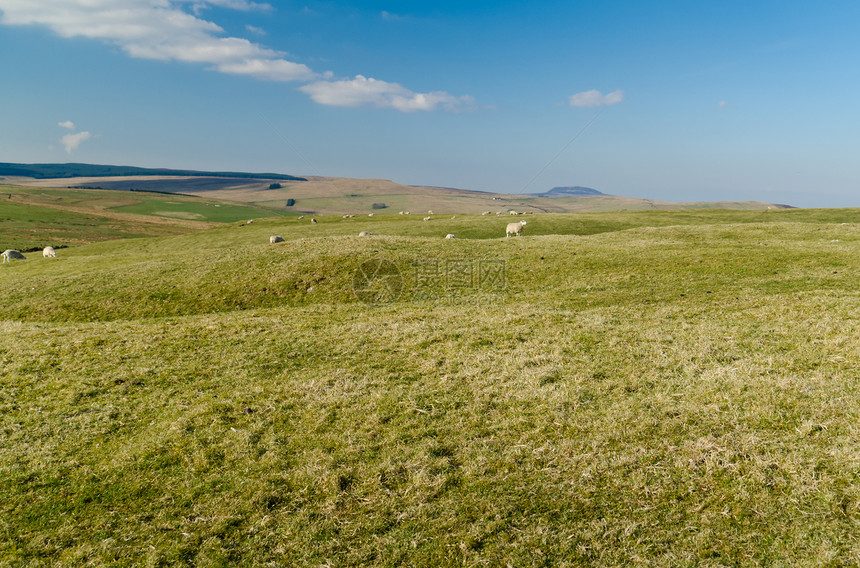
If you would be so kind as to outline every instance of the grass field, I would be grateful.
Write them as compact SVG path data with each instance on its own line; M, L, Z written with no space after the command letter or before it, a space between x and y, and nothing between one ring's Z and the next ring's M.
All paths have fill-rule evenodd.
M445 216L426 222L412 216L264 220L175 236L102 242L61 250L56 259L36 258L0 266L0 444L0 566L854 566L860 559L860 210L650 212L528 216L523 238L500 238L509 217ZM369 272L384 259L394 271ZM269 245L273 233L287 242Z
M209 228L218 224L263 217L290 214L269 208L226 201L184 196L129 191L32 188L0 184L0 249L37 250L49 245L55 247L134 237L177 235Z
M410 211L420 215L430 210L440 214L494 212L511 210L550 213L571 213L604 211L714 209L754 210L779 209L785 207L761 202L723 202L677 203L619 196L568 197L541 197L533 195L512 195L452 188L410 186L383 179L365 179L309 176L303 181L260 178L191 177L183 176L148 176L93 177L46 179L15 178L18 183L34 187L96 187L125 190L132 189L177 193L209 199L227 200L279 209L286 207L287 199L296 201L288 210L301 213L324 214L353 214L374 212L373 203L384 203L387 207L383 212ZM273 182L279 183L280 188L269 189Z

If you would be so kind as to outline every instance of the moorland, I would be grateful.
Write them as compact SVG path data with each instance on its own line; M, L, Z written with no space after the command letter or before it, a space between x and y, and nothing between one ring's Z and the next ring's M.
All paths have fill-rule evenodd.
M0 488L0 565L7 566L622 566L848 566L860 563L860 209L626 211L509 216L455 215L317 215L318 223L256 205L161 194L5 186L0 205L0 249L61 246L55 259L28 252L28 259L0 266ZM505 223L527 218L522 237L504 238Z

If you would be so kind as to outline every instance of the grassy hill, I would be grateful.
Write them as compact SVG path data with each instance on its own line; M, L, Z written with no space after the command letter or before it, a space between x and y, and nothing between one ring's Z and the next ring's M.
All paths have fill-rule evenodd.
M41 164L0 163L0 176L11 176L30 177L36 179L56 179L84 177L169 176L198 177L196 176L230 178L257 178L299 181L305 179L284 174L266 173L261 174L242 172L204 172L192 170L183 170L160 168L145 168L130 166L98 165L79 163Z
M503 212L561 213L631 210L734 209L742 210L779 209L788 206L757 202L700 202L678 203L656 201L647 199L601 195L576 195L560 192L538 195L517 195L481 192L463 189L401 185L390 180L323 177L312 177L287 179L272 177L256 177L252 174L207 176L202 172L193 177L178 175L106 175L83 177L68 177L55 179L16 177L6 181L36 187L93 187L122 190L131 189L192 195L212 199L228 200L308 214L338 214L397 213L401 211L424 215L428 210L440 214Z
M202 230L221 224L263 216L288 215L285 211L234 202L178 195L100 190L34 188L0 184L0 247L22 250L40 249L49 245L57 247L114 239L134 237L173 235Z
M56 259L36 258L0 266L0 455L0 560L9 565L611 566L850 565L860 562L860 436L860 210L632 212L529 216L524 237L504 239L505 218L456 215L424 222L412 216L320 217L317 226L295 218L275 218L176 235L101 242L60 250ZM287 242L269 245L273 233Z

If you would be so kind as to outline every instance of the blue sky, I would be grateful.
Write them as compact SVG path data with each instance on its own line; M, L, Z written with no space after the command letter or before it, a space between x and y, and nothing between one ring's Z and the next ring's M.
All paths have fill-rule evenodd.
M445 186L510 193L544 191L557 185L584 185L612 194L676 201L759 200L803 206L860 206L860 3L855 1L693 2L686 1L528 2L314 2L227 0L0 0L0 162L81 162L213 170L233 170L391 179L406 184Z

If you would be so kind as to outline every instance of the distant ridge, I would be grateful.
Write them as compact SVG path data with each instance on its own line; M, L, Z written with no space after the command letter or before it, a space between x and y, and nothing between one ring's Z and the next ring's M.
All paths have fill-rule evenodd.
M543 193L533 194L539 197L554 197L577 196L609 196L609 195L588 187L576 186L562 186L558 187L555 187L548 191Z
M81 177L169 176L205 177L234 178L289 180L294 181L306 181L308 179L284 174L268 173L224 172L213 172L190 170L179 170L160 168L145 168L129 166L98 165L78 163L52 164L36 164L0 163L0 176L18 176L45 179Z

